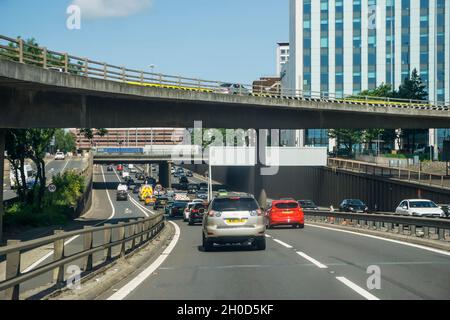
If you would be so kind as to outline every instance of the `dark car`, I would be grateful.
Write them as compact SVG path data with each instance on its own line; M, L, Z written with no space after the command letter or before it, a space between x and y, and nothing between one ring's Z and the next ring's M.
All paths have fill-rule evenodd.
M182 176L179 178L179 182L180 184L185 183L189 183L188 178L186 176Z
M202 189L206 189L207 191L208 188L208 184L204 182L200 182L202 183L199 183L199 188Z
M140 188L141 188L141 184L135 184L134 188L133 189L133 194L139 194Z
M145 179L145 175L141 173L137 175L137 179L141 181L144 181Z
M175 201L172 206L169 215L170 217L183 216L184 209L187 207L188 201Z
M135 185L135 183L134 179L130 178L128 178L127 181L127 186L130 187L131 185Z
M128 200L128 196L127 192L123 190L119 190L118 192L117 190L116 199L118 201L124 201Z
M198 190L198 185L196 184L188 184L188 187L187 188L188 194L196 194Z
M196 223L202 223L203 217L204 214L207 208L207 205L202 203L196 203L191 209L189 215L189 225L193 225Z
M343 200L339 207L339 211L342 212L365 213L369 212L367 205L365 203L358 199L346 199L344 200Z
M171 209L173 205L174 201L169 199L169 200L166 206L165 207L165 214L169 215L171 211Z
M154 205L154 209L156 209L156 210L161 208L165 208L169 201L168 197L162 196L158 196L156 200Z
M298 200L298 202L301 208L307 210L319 210L318 206L311 200Z
M107 171L110 172L114 170L112 165L108 165L107 167Z
M193 173L191 171L187 171L186 174L187 177L193 177Z

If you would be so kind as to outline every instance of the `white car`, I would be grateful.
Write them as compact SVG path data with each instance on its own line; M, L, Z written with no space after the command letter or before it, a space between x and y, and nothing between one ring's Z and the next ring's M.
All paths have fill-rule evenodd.
M199 202L189 202L183 212L183 214L184 222L188 222L189 221L189 217L190 211L193 207L194 205L198 203Z
M63 152L56 152L54 159L55 160L65 160L65 156Z
M431 200L421 199L407 199L402 201L396 209L394 214L401 215L405 215L423 217L429 216L430 217L445 217L444 211Z

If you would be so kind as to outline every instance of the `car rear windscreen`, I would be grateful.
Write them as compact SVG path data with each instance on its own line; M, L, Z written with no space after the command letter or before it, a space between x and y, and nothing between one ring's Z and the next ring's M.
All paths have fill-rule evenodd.
M275 207L278 209L293 209L298 208L298 203L292 202L288 203L281 203L275 204Z
M212 210L217 211L250 211L259 209L257 202L252 198L221 198L213 200Z

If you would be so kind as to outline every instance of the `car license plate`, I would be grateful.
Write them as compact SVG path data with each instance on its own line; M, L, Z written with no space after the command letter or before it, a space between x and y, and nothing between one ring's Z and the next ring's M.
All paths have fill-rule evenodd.
M246 219L226 219L226 222L232 224L242 223L246 222Z
M285 214L292 214L292 211L289 210L287 211L282 212Z

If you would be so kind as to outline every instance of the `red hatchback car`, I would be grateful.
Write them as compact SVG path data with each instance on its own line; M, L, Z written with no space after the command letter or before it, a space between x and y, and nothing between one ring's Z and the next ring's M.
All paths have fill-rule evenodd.
M304 214L302 209L299 205L297 201L293 200L274 200L271 205L266 212L266 225L268 229L272 228L274 226L290 225L295 228L304 228Z
M118 164L116 168L116 170L120 172L123 171L123 165L122 164Z

